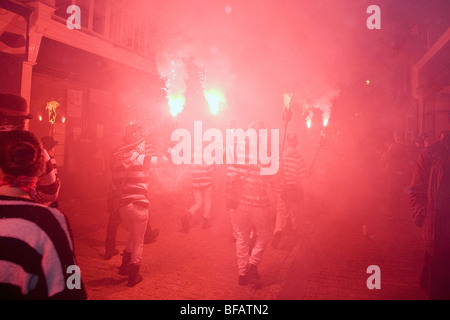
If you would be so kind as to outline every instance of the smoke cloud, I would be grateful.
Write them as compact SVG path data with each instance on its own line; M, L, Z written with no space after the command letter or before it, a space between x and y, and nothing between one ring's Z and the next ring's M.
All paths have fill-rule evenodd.
M348 81L356 67L355 52L351 44L360 37L356 34L365 27L365 8L361 1L347 1L338 4L334 1L273 0L263 1L215 1L193 0L189 1L169 0L145 5L156 30L154 38L157 68L161 78L165 79L168 93L174 92L188 95L190 90L211 89L221 90L226 97L230 118L245 119L244 125L258 118L277 125L283 110L283 93L288 92L292 94L292 105L296 106L296 116L302 115L309 106L319 109L328 116L332 116L333 101L339 97L342 83ZM202 116L187 100L185 112L196 112L193 116L198 119Z

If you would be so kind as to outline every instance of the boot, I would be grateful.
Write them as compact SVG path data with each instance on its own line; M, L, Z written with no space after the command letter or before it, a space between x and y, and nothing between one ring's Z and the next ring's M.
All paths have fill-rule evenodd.
M140 265L136 264L131 264L130 268L128 281L127 286L129 287L133 287L137 284L141 282L143 279L143 278L139 273Z
M144 238L144 244L149 244L155 241L159 234L159 229L155 229L147 228Z
M260 276L257 269L257 266L253 264L249 264L248 268L247 273L248 276L253 279L260 280Z
M245 275L239 275L239 277L238 281L239 285L244 286L249 284L259 286L260 284L260 276L257 270L257 266L252 264L249 264L247 271Z
M122 265L120 266L118 274L121 275L128 275L130 271L131 265L131 253L127 251L124 250L123 254L122 255Z

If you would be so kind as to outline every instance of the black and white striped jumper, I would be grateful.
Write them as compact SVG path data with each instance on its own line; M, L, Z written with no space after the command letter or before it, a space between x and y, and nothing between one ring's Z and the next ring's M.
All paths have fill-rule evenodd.
M31 299L35 300L48 299L75 300L83 300L88 299L80 276L80 288L74 288L68 285L72 280L73 270L68 267L77 265L75 257L71 232L68 222L62 212L57 209L38 204L30 200L5 196L0 196L0 299L14 300L21 299Z

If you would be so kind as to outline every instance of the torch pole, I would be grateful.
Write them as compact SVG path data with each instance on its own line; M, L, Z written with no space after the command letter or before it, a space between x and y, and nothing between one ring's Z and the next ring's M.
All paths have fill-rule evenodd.
M288 122L290 121L285 120L284 131L282 145L281 154L281 158L283 157L284 153L285 143L287 134Z
M285 108L284 112L283 113L283 119L285 123L284 130L283 139L282 144L281 155L280 159L282 159L284 154L285 143L287 135L288 124L292 117L292 111L289 109L291 108Z
M307 172L307 176L308 178L312 176L314 167L315 167L316 162L319 154L325 142L324 140L324 136L322 134L319 141L319 145L312 162L310 167L308 171Z

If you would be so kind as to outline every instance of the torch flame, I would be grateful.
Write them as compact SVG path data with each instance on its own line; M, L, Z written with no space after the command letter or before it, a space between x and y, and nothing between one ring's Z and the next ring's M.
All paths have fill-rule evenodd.
M184 110L185 99L184 95L169 95L168 97L167 95L168 103L170 108L170 112L174 118Z
M214 115L217 115L218 111L219 111L221 106L226 105L226 100L223 93L221 91L213 89L209 89L204 91L204 96L208 103L211 111Z
M49 114L49 122L53 125L56 121L57 114L56 109L61 105L56 101L51 101L47 103L46 110L48 110Z
M306 112L308 112L308 116L306 118L306 122L308 129L310 129L312 125L312 119L314 115L314 113L313 109L310 109Z
M290 104L292 96L292 94L285 93L283 96L284 107L287 109L291 108L290 107Z

